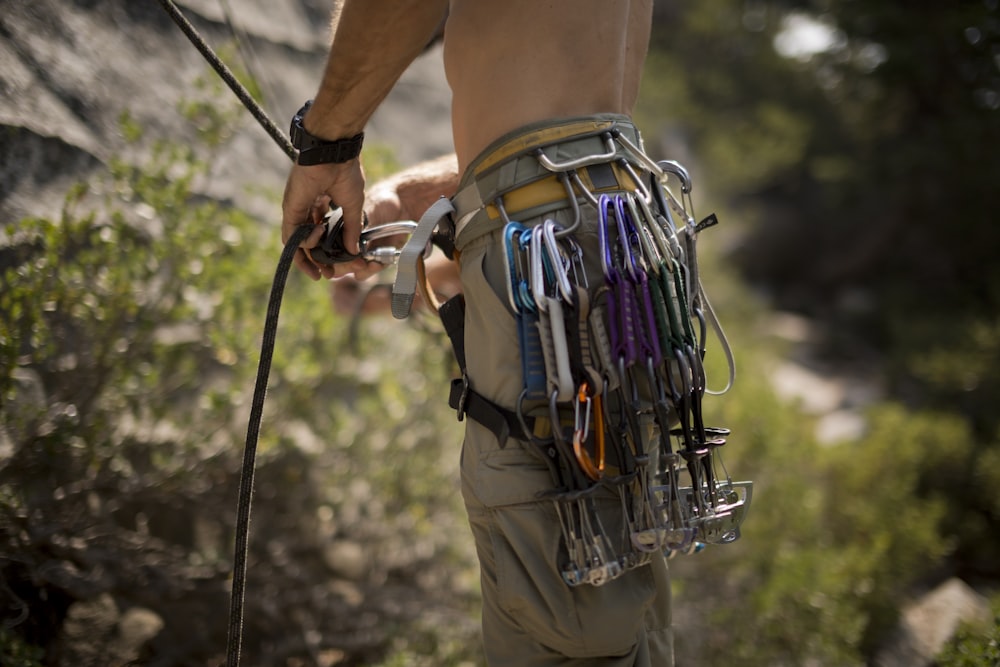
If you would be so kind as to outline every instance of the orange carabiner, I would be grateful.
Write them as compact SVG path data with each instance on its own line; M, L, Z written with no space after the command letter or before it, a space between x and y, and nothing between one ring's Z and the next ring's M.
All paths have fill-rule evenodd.
M597 481L601 479L605 466L605 446L602 407L602 403L599 395L592 397L588 396L589 385L585 382L579 386L575 408L575 423L573 441L574 454L582 470L590 479ZM584 446L589 434L591 416L593 411L596 445L596 463ZM581 406L585 406L585 414L581 415Z

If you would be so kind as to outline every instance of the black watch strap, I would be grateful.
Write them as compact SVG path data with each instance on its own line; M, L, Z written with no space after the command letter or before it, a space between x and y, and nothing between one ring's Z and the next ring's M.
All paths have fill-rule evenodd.
M293 117L290 129L290 139L292 144L299 152L296 162L305 166L332 163L342 163L357 158L360 154L363 145L364 133L359 133L352 137L339 139L331 141L323 139L309 133L303 126L303 119L313 101L309 99Z

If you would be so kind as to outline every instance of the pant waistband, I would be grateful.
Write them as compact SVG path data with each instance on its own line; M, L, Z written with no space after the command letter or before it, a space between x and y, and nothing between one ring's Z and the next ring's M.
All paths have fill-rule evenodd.
M548 121L527 126L501 137L481 153L466 169L455 198L456 246L461 249L473 240L505 225L504 215L530 218L565 207L571 195L570 174L588 191L594 193L634 190L638 185L622 161L632 165L643 165L641 137L629 117L615 113Z

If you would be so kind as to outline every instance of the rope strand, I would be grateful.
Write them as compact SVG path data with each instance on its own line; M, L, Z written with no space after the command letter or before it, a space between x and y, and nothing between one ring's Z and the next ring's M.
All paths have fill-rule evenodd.
M261 88L262 101L261 106L266 108L277 99L270 81L263 69L252 43L252 36L246 29L238 26L229 0L217 0L226 23L229 28L241 59L249 75ZM274 109L270 107L269 111L273 113Z
M239 486L234 554L234 561L226 655L226 667L238 667L242 647L249 539L249 525L254 484L256 451L259 438L264 403L272 360L282 296L295 252L312 231L312 225L300 225L293 233L284 247L277 266L270 293L261 347L261 351L246 438ZM274 124L262 108L180 11L172 0L159 0L160 4L251 114L292 161L296 160L297 152L283 132Z
M183 15L172 0L158 0L174 21L213 68L234 93L244 106L292 161L296 160L297 152L283 132L275 125L245 87L240 83L232 72L201 36L196 29Z
M236 667L239 663L243 631L243 613L245 596L250 515L254 482L256 449L259 436L264 403L276 336L280 306L286 281L295 253L300 245L312 231L312 225L302 225L297 227L283 249L274 278L269 299L257 375L248 427L240 481L234 554L234 566L227 649L227 667Z

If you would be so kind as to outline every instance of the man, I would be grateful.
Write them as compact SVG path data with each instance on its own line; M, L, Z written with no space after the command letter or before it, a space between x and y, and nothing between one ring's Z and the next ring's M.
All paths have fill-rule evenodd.
M347 150L403 71L432 38L444 18L444 64L453 96L452 122L456 155L418 166L373 189L366 204L364 177L359 159L293 167L284 193L282 234L285 241L297 225L319 222L331 203L343 208L347 249L357 252L364 208L372 224L416 218L441 195L455 198L462 285L466 297L465 340L474 341L467 359L469 385L480 396L511 411L517 403L521 380L517 332L505 292L502 228L505 212L530 226L552 218L567 226L576 218L562 185L546 190L543 199L516 211L520 181L485 183L492 168L527 152L525 167L538 168L531 151L538 145L603 153L606 129L642 146L630 121L649 40L652 0L346 0L336 9L330 59L314 102L301 119L304 132L318 140L339 141ZM524 440L503 438L470 417L462 454L462 488L481 564L484 648L490 665L507 667L604 666L657 666L673 664L668 577L663 559L658 557L599 586L569 586L560 574L566 545L560 544L559 518L549 501L538 498L553 486L549 472ZM332 267L317 265L302 248L294 261L312 279L352 274L362 279L383 268L360 259ZM578 234L593 286L601 280L595 211L585 210ZM614 171L609 190L634 191L637 183ZM607 528L622 518L613 503L600 510ZM305 250L316 245L319 230L302 245ZM535 200L543 189L532 188Z

